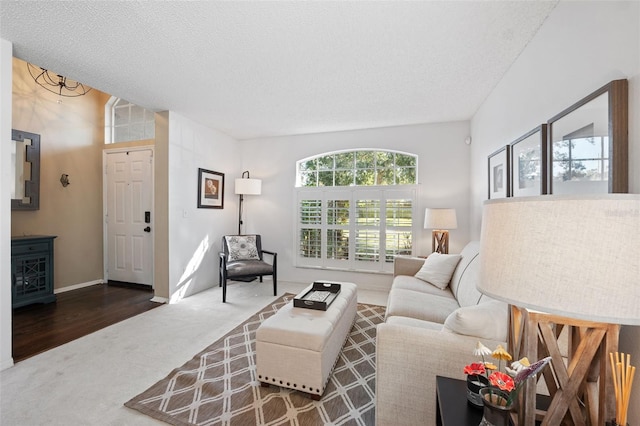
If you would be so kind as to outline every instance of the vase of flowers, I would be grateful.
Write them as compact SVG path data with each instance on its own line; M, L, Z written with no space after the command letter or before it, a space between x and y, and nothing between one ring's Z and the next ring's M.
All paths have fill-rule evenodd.
M479 425L480 426L509 426L510 414L513 407L513 402L509 403L508 393L498 390L492 390L489 387L481 389L480 394L483 401L483 417Z
M464 372L467 376L480 374L485 376L488 382L486 386L478 391L483 405L483 419L480 426L508 426L510 413L516 400L517 394L526 380L534 376L540 371L552 360L550 356L531 364L526 357L514 362L511 356L500 344L493 352L479 341L474 351L474 355L481 358L482 362L475 363L465 366ZM490 357L497 361L498 365L486 359Z

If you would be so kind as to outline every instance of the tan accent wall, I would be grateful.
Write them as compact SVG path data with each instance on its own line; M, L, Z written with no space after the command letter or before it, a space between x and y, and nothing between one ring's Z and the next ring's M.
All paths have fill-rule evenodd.
M13 68L12 127L41 135L41 162L40 209L36 211L11 211L11 236L43 234L57 236L54 243L54 285L55 289L103 280L103 192L102 153L104 149L104 106L111 96L95 89L83 96L68 98L51 93L36 84L28 71L26 62L14 57ZM125 144L106 145L110 148L143 144L148 145L154 141L144 141ZM59 181L62 173L69 175L70 186L63 187Z
M154 292L156 297L169 299L169 238L168 234L169 224L168 196L169 186L168 174L169 134L169 111L155 113L155 133L156 139L154 165L154 219L155 223L154 240Z

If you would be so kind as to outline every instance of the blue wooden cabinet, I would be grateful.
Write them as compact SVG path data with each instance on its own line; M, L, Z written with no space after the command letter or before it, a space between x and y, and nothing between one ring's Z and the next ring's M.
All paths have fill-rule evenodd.
M50 303L55 301L53 274L54 268L54 240L57 236L47 236L36 235L32 236L11 237L11 265L12 287L12 307L15 308L34 303Z

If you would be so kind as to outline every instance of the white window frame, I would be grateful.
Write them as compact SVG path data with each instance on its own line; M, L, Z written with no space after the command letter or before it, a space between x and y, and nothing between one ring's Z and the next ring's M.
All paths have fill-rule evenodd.
M410 232L411 244L411 253L401 253L414 255L414 236L418 235L417 207L418 181L418 156L407 152L372 148L335 151L320 154L297 161L296 166L296 181L294 215L296 219L294 223L294 262L296 267L329 269L381 273L393 273L393 262L386 260L387 235L391 230L406 231ZM411 184L397 184L395 178L393 184L370 186L363 185L337 186L302 186L301 167L304 163L315 159L337 154L353 153L362 151L390 153L413 157L415 161L415 182ZM411 228L387 225L387 203L391 200L408 200L411 204ZM335 259L327 257L328 241L328 231L334 229L346 229L349 238L348 251L349 259ZM378 250L375 260L357 260L356 243L359 231L371 231L378 232ZM356 220L356 209L358 200L375 200L379 202L379 217L376 224L359 226ZM320 229L320 258L302 257L301 234L303 229ZM328 202L332 200L347 200L349 204L349 225L328 224ZM316 224L302 223L301 204L305 200L317 200L320 204L320 223ZM380 170L387 170L388 166L378 169L374 155L374 163L371 168L376 173ZM333 169L321 169L325 171L347 170L335 168L335 163ZM354 176L358 169L355 161L353 165ZM394 156L394 169L398 168ZM316 185L320 181L316 175Z

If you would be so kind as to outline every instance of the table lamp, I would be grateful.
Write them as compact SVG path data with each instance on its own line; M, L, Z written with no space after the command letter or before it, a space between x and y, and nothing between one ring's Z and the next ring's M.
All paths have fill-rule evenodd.
M575 424L603 425L614 418L615 398L608 353L617 351L620 324L640 325L640 194L599 194L572 196L547 196L489 200L484 205L481 234L479 291L511 305L509 346L515 357L526 356L532 361L552 355L551 369L541 373L551 397L551 402L545 413L538 409L537 418L544 425L555 425L570 419ZM520 395L519 425L534 425L536 418L536 382L528 381ZM567 332L569 346L566 361L558 346L558 338L562 330Z
M249 171L244 171L241 176L241 178L235 178L235 194L239 194L239 210L238 231L238 235L241 235L241 227L243 223L242 216L244 195L261 195L261 187L262 181L259 179L251 179Z
M457 224L456 211L452 208L427 208L425 212L424 229L432 229L432 252L447 254L449 249L449 229L457 229Z

